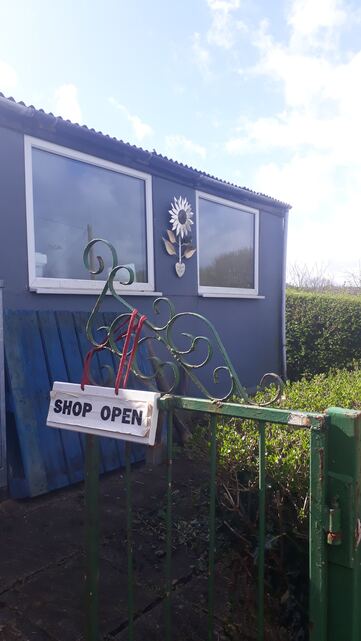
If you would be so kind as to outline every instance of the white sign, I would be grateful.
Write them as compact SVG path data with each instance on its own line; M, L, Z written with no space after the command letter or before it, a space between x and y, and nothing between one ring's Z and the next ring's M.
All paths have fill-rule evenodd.
M155 444L158 415L158 399L161 394L145 391L119 389L118 396L112 388L88 385L82 390L79 384L60 382L54 382L53 388L50 394L50 403L47 421L47 426L76 431L151 445Z

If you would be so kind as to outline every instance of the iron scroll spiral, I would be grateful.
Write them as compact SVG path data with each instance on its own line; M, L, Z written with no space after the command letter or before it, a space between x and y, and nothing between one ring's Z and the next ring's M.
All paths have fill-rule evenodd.
M177 313L171 300L165 297L158 297L153 302L152 307L154 317L162 315L167 317L160 323L147 319L144 324L148 333L140 339L137 347L148 345L148 360L151 364L152 374L143 373L136 358L131 369L134 375L154 388L158 377L166 370L172 374L167 393L172 393L179 384L181 369L205 397L217 403L222 403L234 397L245 404L267 406L274 404L281 397L283 389L283 381L277 374L268 373L263 376L260 385L261 390L266 382L271 385L272 393L268 400L254 402L240 381L227 352L217 331L211 322L205 317L195 312L183 312ZM117 291L117 283L124 287L134 283L135 275L133 269L127 265L119 264L115 248L109 241L97 238L89 242L84 251L83 258L86 269L93 275L99 275L104 272L105 262L102 256L93 254L95 248L100 246L110 252L112 266L87 322L86 332L89 342L96 348L107 349L118 357L122 357L122 348L117 340L117 332L120 324L127 321L134 309L130 304L121 297ZM97 315L105 298L110 294L122 307L122 311L109 326L98 326ZM213 384L218 384L221 375L229 380L226 393L219 396L212 395L197 373L206 366L213 368L212 373ZM177 330L177 326L186 324L189 320L204 324L208 335L194 335L190 332ZM158 356L155 350L160 345L169 352L170 358L166 360ZM224 362L213 367L212 359L216 350ZM120 277L119 271L126 273L127 277ZM179 343L180 338L183 342L182 347ZM96 258L97 266L93 266Z

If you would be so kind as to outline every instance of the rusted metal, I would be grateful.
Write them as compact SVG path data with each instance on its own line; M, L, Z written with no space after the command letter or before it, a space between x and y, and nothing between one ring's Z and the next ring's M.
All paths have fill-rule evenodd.
M322 483L324 479L324 449L322 448L320 448L318 453L319 455L319 463L320 461L319 469L319 473L320 483Z
M288 421L290 426L311 427L311 423L310 420L306 414L296 413L290 413L289 416L289 421Z
M340 506L338 501L338 497L334 497L332 503L332 507L328 509L328 519L327 544L334 546L341 545L342 541L341 520L341 511Z

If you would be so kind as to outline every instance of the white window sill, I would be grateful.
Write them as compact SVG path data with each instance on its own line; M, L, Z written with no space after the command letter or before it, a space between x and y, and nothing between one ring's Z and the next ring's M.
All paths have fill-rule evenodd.
M98 296L102 293L102 289L96 290L78 288L56 288L34 287L29 290L38 294L57 294L74 295L72 294L81 295L87 295ZM115 289L116 293L121 296L125 297L132 296L137 296L142 297L146 296L159 297L163 295L162 292L158 292L146 290L131 290L121 289L123 290ZM107 295L111 295L111 293L108 289Z
M265 299L265 296L252 294L242 294L220 293L202 293L204 292L197 294L201 297L208 298L221 298L238 299L261 300Z

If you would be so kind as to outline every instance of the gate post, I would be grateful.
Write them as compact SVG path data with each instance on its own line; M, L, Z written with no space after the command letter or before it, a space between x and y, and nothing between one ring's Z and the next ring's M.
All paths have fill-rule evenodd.
M310 498L309 521L309 613L310 641L328 641L327 636L327 584L326 543L324 527L324 514L326 502L326 494L327 446L327 432L324 424L321 429L311 428L310 439Z
M327 411L327 431L328 455L326 485L325 532L326 547L327 605L326 613L327 621L327 641L361 641L361 584L360 580L361 564L361 412L330 407Z

